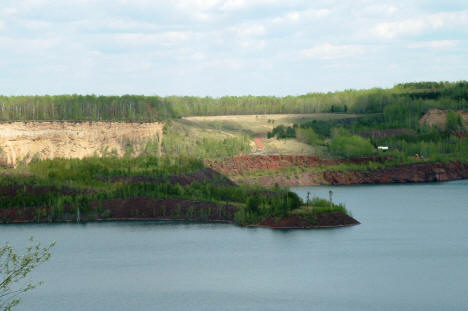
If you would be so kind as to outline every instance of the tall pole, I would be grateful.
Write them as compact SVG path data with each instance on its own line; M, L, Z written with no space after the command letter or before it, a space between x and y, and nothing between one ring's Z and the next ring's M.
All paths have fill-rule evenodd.
M330 190L329 193L330 209L332 209L333 206L332 201L333 191Z

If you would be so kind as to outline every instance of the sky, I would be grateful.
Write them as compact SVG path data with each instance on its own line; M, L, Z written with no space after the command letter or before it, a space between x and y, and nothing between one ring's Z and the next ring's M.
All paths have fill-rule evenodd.
M330 0L112 0L0 0L0 95L80 94L119 95L125 94L218 96L231 95L297 95L305 93L392 86L397 83L419 81L455 81L468 79L468 0L408 0L404 1Z

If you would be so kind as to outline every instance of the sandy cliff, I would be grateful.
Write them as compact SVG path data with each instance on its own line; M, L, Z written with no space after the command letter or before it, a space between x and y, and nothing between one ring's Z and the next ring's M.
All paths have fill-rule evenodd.
M13 122L0 124L0 166L15 166L21 161L29 162L33 158L43 159L60 157L65 158L77 158L114 152L118 155L122 155L132 149L135 155L139 153L145 148L147 141L154 141L159 142L159 148L162 141L163 123L157 123L90 122L89 122Z

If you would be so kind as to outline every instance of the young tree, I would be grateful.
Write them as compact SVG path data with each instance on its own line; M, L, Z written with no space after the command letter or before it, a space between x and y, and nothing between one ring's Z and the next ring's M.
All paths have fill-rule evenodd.
M49 259L51 255L50 250L55 245L55 241L46 247L43 247L31 237L30 240L30 245L26 248L26 252L23 255L16 252L13 246L7 243L0 247L0 311L9 311L20 302L21 295L33 289L42 283L40 282L34 282L31 280L26 280L26 278L31 271L39 265Z

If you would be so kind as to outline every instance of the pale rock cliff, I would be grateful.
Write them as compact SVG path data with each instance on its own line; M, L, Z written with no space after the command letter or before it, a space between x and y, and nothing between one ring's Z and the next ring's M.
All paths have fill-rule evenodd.
M15 167L20 161L28 162L35 158L44 159L59 158L77 158L114 153L120 156L131 151L134 156L140 153L145 149L148 142L152 142L157 150L161 150L163 123L135 123L113 122L57 122L20 122L0 123L0 166Z

